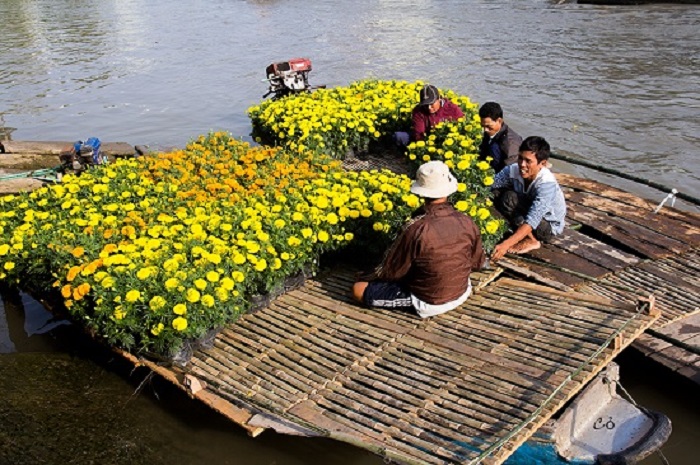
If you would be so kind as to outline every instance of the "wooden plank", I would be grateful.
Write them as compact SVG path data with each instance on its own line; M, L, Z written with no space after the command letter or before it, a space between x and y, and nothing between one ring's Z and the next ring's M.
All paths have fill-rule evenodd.
M588 259L602 267L612 270L618 270L628 266L639 262L639 258L631 254L622 251L609 245L592 238L572 229L566 228L562 234L553 237L549 243L571 253Z
M680 241L689 243L694 246L700 245L700 228L689 224L683 220L674 218L667 215L628 205L619 201L603 198L583 192L568 192L566 196L567 204L577 204L599 212L603 215L609 215L622 218Z
M601 197L624 203L628 205L633 206L643 211L653 211L659 203L643 199L633 194L596 181L562 173L556 173L555 176L562 187L566 187L565 191L570 190L577 191L581 191L593 193ZM659 214L685 222L696 227L700 227L700 215L688 213L671 207L664 207Z
M672 253L680 254L689 249L688 245L621 218L611 217L602 217L597 211L578 205L568 205L567 212L568 217L585 225L601 233L622 244L639 255L648 258L659 258Z
M567 273L559 272L548 267L525 262L517 259L517 257L510 256L498 261L497 265L516 274L535 280L538 282L560 290L569 290L573 287L581 284L582 279Z
M551 264L562 269L550 268L546 270L539 271L544 274L548 274L553 272L569 274L567 270L573 271L571 278L581 280L586 279L575 274L581 274L590 277L599 277L611 271L611 269L598 264L593 261L591 257L587 258L569 251L561 247L556 243L545 244L540 248L528 253L528 258L537 259L547 264ZM519 261L516 255L512 260ZM543 264L543 268L547 268Z

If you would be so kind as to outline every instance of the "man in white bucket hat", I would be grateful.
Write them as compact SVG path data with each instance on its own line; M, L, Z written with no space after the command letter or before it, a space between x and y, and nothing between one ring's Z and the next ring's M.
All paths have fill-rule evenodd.
M381 264L374 272L371 279L355 282L352 291L354 299L371 307L400 308L412 308L423 318L440 314L453 309L465 302L471 293L470 272L481 268L485 260L479 229L468 216L456 210L448 201L448 196L457 191L457 180L442 161L431 161L420 166L410 191L425 199L425 204L417 210L387 252Z

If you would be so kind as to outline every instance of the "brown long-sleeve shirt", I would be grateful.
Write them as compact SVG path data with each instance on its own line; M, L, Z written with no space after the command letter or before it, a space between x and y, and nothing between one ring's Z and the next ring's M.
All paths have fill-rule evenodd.
M469 274L482 267L485 257L479 231L472 219L458 211L450 203L427 204L419 209L390 248L383 262L377 270L377 279L385 281L402 282L411 293L426 303L437 305L455 300L467 291Z

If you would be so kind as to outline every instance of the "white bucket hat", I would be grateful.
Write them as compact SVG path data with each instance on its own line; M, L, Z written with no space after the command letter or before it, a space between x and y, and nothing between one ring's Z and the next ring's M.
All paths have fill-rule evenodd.
M439 198L446 197L457 191L457 180L451 173L448 166L440 161L430 161L420 166L416 175L416 179L413 183L410 190L414 194L427 198Z

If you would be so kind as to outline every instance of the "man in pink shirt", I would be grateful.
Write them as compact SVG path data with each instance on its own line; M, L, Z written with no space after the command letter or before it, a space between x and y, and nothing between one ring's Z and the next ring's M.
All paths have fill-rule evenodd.
M440 96L438 89L432 85L425 85L419 94L420 100L418 105L413 109L412 116L412 126L410 134L407 132L396 132L394 135L394 140L399 147L405 147L411 142L423 140L438 123L447 120L456 120L463 117L464 115L460 107L452 102Z

